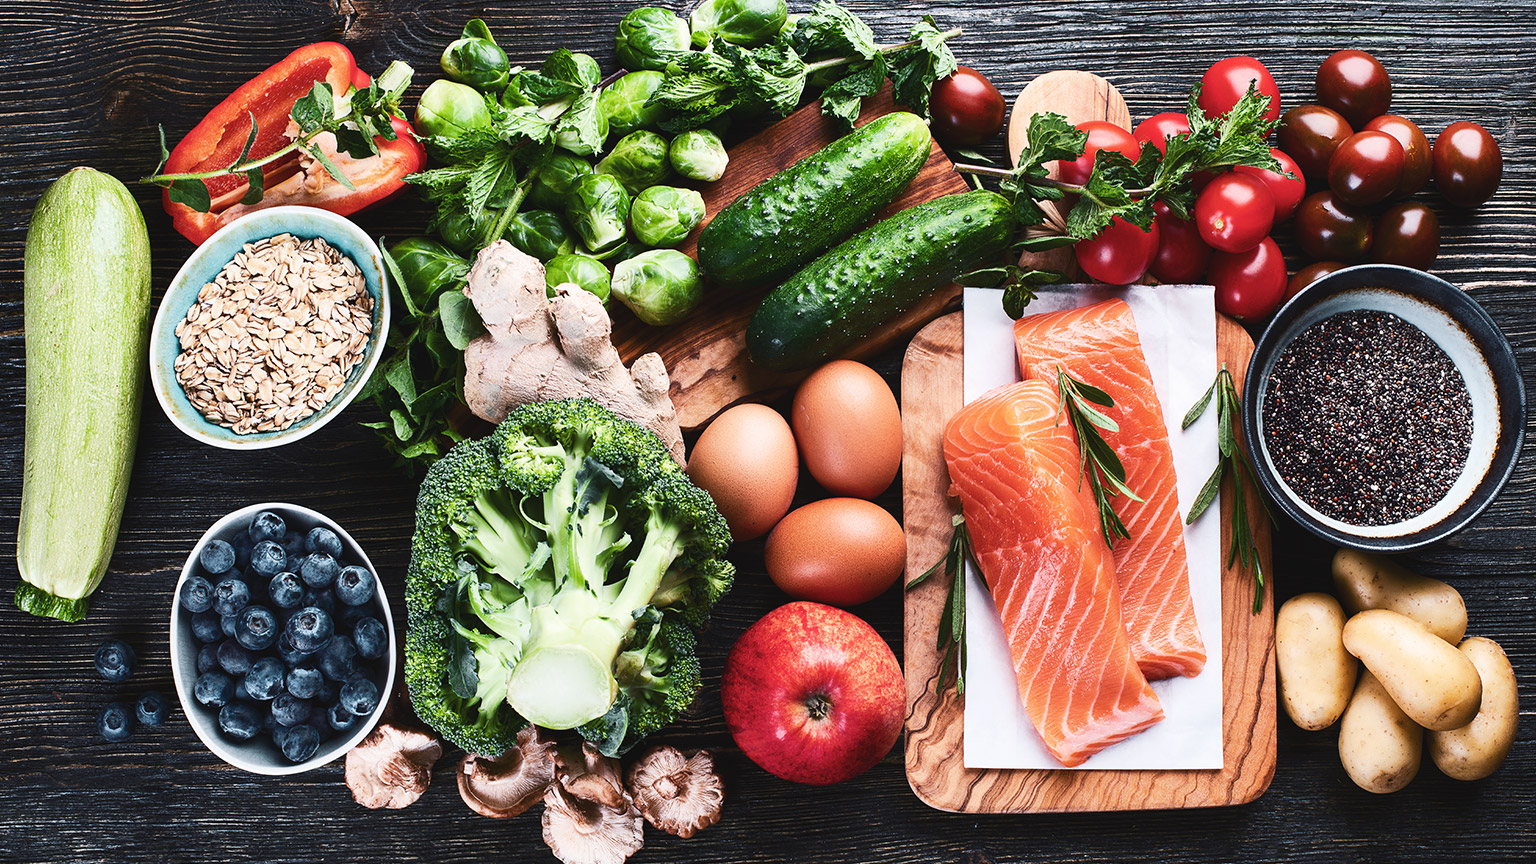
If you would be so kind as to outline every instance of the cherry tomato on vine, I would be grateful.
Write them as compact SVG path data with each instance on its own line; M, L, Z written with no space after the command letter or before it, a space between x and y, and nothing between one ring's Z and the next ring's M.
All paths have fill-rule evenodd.
M1364 125L1364 130L1385 132L1398 140L1405 152L1405 161L1402 177L1391 198L1406 198L1422 190L1427 183L1432 171L1431 146L1423 131L1412 121L1397 115L1384 114L1373 119Z
M1487 201L1497 189L1502 175L1502 155L1496 141L1484 127L1468 121L1460 121L1450 125L1437 137L1433 149L1433 171L1437 188L1446 201L1457 207L1473 207Z
M1247 251L1239 253L1214 253L1207 272L1208 281L1216 287L1215 304L1218 311L1242 321L1255 321L1267 317L1278 307L1286 291L1288 279L1285 262L1278 246L1273 239L1266 237L1259 244Z
M1003 127L1006 103L999 91L985 76L970 67L959 66L954 73L934 83L931 96L932 128L934 135L944 141L963 146L976 146L997 135Z
M1074 247L1077 262L1086 275L1098 282L1115 285L1126 285L1136 281L1146 274L1158 250L1160 236L1156 221L1147 232L1117 216L1109 226L1096 237L1078 242Z
M1334 261L1323 261L1310 264L1297 271L1288 281L1283 301L1288 301L1302 290L1325 276L1342 269L1347 265Z
M1195 205L1195 223L1203 240L1218 252L1241 253L1251 249L1267 236L1273 226L1275 213L1275 201L1264 182L1248 174L1229 172L1217 176L1200 192Z
M1234 170L1257 178L1265 183L1274 200L1274 223L1279 224L1291 218L1305 196L1306 185L1305 176L1299 166L1290 157L1280 150L1271 148L1269 153L1282 165L1279 173L1247 166L1238 166ZM1293 174L1294 178L1284 175Z
M1277 131L1280 148L1294 159L1314 186L1326 185L1329 162L1338 145L1355 132L1339 112L1320 105L1299 105L1286 112Z
M1256 58L1245 56L1237 56L1221 60L1211 66L1201 79L1201 90L1198 100L1199 107L1211 118L1216 118L1230 111L1247 92L1252 84L1256 84L1259 93L1271 97L1266 115L1270 121L1278 120L1281 113L1281 101L1277 84L1268 69Z
M1371 260L1378 263L1395 264L1422 270L1427 269L1437 257L1440 241L1440 231L1438 219L1434 211L1422 203L1407 202L1388 209L1376 220L1370 252Z
M1352 135L1339 145L1330 159L1328 174L1329 187L1344 203L1355 206L1370 206L1385 200L1395 192L1401 182L1406 162L1406 152L1396 138L1385 132L1366 130Z
M1168 138L1187 133L1191 131L1187 115L1181 112L1164 112L1149 117L1136 126L1132 133L1135 140L1141 144L1151 142L1161 151L1166 152L1166 143Z
M1187 284L1200 282L1205 273L1212 251L1201 238L1198 230L1192 222L1175 217L1165 203L1159 201L1154 203L1159 237L1157 252L1149 268L1150 274L1163 284Z
M1316 90L1322 103L1340 113L1357 130L1374 118L1386 113L1390 105L1392 93L1391 80L1382 64L1373 56L1363 51L1349 49L1336 52L1322 63L1316 72Z
M1084 154L1075 160L1063 160L1059 162L1059 180L1082 186L1090 178L1097 153L1101 150L1112 150L1120 152L1133 161L1139 157L1140 145L1130 132L1119 126L1105 121L1088 121L1076 125L1078 129L1089 133Z

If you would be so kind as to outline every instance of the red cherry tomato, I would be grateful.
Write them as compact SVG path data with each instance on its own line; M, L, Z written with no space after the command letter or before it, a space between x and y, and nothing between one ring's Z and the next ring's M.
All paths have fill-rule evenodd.
M1207 273L1208 281L1216 287L1215 304L1218 311L1242 321L1257 321L1270 315L1279 305L1286 291L1288 279L1285 262L1277 244L1266 236L1259 244L1247 251L1239 253L1216 252L1212 257Z
M1248 174L1229 172L1215 177L1200 193L1195 206L1195 222L1204 241L1217 251L1236 253L1250 250L1266 237L1273 226L1275 211L1274 199L1264 182Z
M1236 56L1219 61L1209 68L1201 80L1201 90L1198 101L1199 106L1210 118L1216 118L1230 111L1255 83L1259 92L1271 98L1266 115L1269 120L1274 121L1280 117L1280 94L1275 81L1267 68L1255 58L1246 56Z
M1281 165L1281 173L1245 166L1238 166L1235 171L1256 177L1265 183L1274 200L1274 223L1279 224L1291 218L1294 214L1305 196L1306 180L1302 171L1295 161L1278 149L1271 148L1270 153ZM1288 173L1294 175L1294 179L1284 175Z
M1004 98L993 84L983 75L970 67L959 66L954 73L934 83L931 96L932 128L934 135L944 141L965 146L976 146L998 134L1002 129L1006 107Z
M1159 230L1155 221L1150 231L1145 232L1136 226L1116 216L1110 225L1096 237L1078 242L1074 248L1077 261L1084 273L1094 280L1105 284L1122 285L1133 283L1146 274L1159 248Z
M1166 152L1166 143L1168 138L1191 132L1191 128L1186 114L1179 112L1165 112L1151 116L1136 126L1132 133L1135 140L1142 144L1151 142L1161 151Z
M1101 150L1112 150L1120 152L1133 161L1139 157L1140 146L1131 133L1119 126L1105 121L1088 121L1077 125L1078 129L1088 133L1086 148L1082 156L1075 160L1059 162L1059 179L1065 182L1080 185L1085 184L1091 175L1097 153Z
M1187 284L1200 282L1205 273L1212 251L1201 238L1198 230L1192 222L1175 217L1165 203L1158 201L1154 205L1159 236L1158 249L1149 269L1150 274L1163 284Z

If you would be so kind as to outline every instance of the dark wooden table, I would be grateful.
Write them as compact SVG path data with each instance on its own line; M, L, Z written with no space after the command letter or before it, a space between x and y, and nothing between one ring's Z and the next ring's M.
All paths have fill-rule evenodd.
M265 779L230 768L201 747L177 708L167 725L110 745L95 733L95 714L105 702L155 687L172 696L166 641L170 590L191 542L218 516L251 502L282 499L318 508L340 521L371 551L398 604L412 522L414 482L398 474L357 421L372 419L362 406L300 444L261 453L234 454L195 444L175 430L147 399L128 506L110 572L85 622L67 626L24 616L8 602L17 580L13 556L22 466L23 376L22 249L30 208L48 183L73 165L90 165L131 181L154 167L156 122L175 140L230 90L295 47L319 39L341 40L374 72L402 57L432 80L438 54L468 17L483 13L516 63L536 64L556 46L588 51L613 69L612 32L628 3L539 1L495 4L409 0L108 0L0 0L0 402L0 606L0 859L8 861L550 861L536 813L503 823L472 815L454 793L453 759L443 759L423 800L401 812L365 811L348 798L339 763L290 779ZM785 599L763 576L760 542L737 548L742 574L701 647L708 685L691 719L668 731L667 741L715 750L730 789L724 821L689 842L647 831L648 845L633 861L1363 861L1518 861L1536 854L1536 473L1527 461L1499 501L1471 528L1410 562L1455 584L1467 598L1472 633L1497 639L1513 659L1525 704L1518 744L1502 772L1472 785L1446 780L1428 763L1408 790L1383 798L1360 791L1342 773L1331 733L1304 734L1283 720L1278 769L1269 793L1251 805L1221 810L1037 817L964 817L928 810L907 789L899 751L857 780L827 789L793 786L763 773L734 749L721 720L717 686L725 652L746 626ZM894 42L921 10L967 30L954 44L961 61L987 73L1010 99L1035 75L1056 68L1092 69L1116 82L1137 118L1181 107L1189 87L1212 61L1234 53L1254 53L1273 70L1289 105L1310 100L1315 65L1338 47L1361 47L1379 55L1395 78L1394 107L1433 134L1457 118L1481 121L1501 142L1506 158L1504 184L1492 203L1472 213L1441 212L1446 240L1433 271L1469 290L1506 330L1536 386L1536 308L1531 271L1536 240L1536 174L1529 129L1536 116L1536 9L1528 1L1438 4L1293 0L1257 5L1122 2L945 4L849 3ZM1328 551L1291 528L1281 531L1276 576L1282 597L1324 586ZM153 237L156 299L192 247L171 230L153 189L135 186ZM92 671L93 648L108 637L125 637L139 652L140 670L126 686L105 684ZM360 219L376 235L403 236L424 227L424 212L408 196ZM899 650L901 601L894 591L860 610ZM893 379L901 357L895 351L878 362ZM900 512L894 490L882 502Z

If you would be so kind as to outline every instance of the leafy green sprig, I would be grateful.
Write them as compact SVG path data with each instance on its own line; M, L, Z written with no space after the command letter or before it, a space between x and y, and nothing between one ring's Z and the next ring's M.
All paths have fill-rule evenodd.
M1087 482L1097 504L1102 532L1107 544L1112 545L1117 538L1130 538L1130 532L1114 509L1112 499L1122 495L1134 502L1143 502L1126 483L1126 471L1119 457L1105 439L1102 432L1118 433L1118 423L1096 407L1112 408L1115 402L1105 391L1071 377L1062 367L1058 366L1057 385L1063 412L1071 425L1079 448L1079 484Z
M965 636L966 588L965 565L967 561L978 567L963 514L952 517L953 532L945 556L929 568L906 584L905 589L910 591L934 577L948 577L949 583L937 633L937 649L942 652L937 686L941 690L952 678L958 695L964 695L966 658Z

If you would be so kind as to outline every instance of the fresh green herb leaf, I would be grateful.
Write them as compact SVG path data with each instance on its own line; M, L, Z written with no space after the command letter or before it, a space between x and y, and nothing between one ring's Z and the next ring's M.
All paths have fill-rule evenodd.
M937 647L942 653L937 687L941 690L949 680L953 680L957 695L964 695L966 659L965 630L966 600L966 562L979 568L963 515L957 515L952 518L953 532L945 555L927 570L907 583L904 589L912 590L935 577L948 577L945 603L937 627Z
M211 200L209 191L204 181L200 179L178 179L171 182L168 187L168 195L171 202L182 204L198 212L207 213L211 208Z
M797 24L791 38L795 50L803 56L817 58L851 56L866 60L872 60L879 52L873 32L863 21L831 0L819 0L810 12L802 17Z
M885 84L886 68L884 56L877 54L873 60L851 66L847 75L829 85L822 94L822 113L837 118L847 130L852 128L859 115L863 99L877 95Z
M242 164L247 159L258 136L258 125L253 113L248 111L248 115L250 126L249 132L240 154L231 164L231 170L239 170L235 167Z
M261 168L253 168L245 173L248 186L247 190L240 200L241 205L251 206L260 202L264 194L264 175Z
M318 145L312 145L305 149L309 155L317 161L328 174L345 188L355 191L357 186L342 172Z
M1058 392L1066 418L1073 428L1080 452L1080 484L1086 481L1098 505L1102 533L1107 544L1113 545L1117 538L1130 538L1129 531L1113 507L1111 498L1123 496L1134 502L1143 501L1126 484L1126 472L1121 460L1099 431L1117 432L1119 424L1092 406L1113 407L1113 400L1102 390L1070 377L1064 367L1058 366Z
M486 332L484 325L469 299L461 291L445 291L439 298L439 314L445 334L450 344L459 351L464 350L473 339Z
M152 175L158 175L170 156L170 152L167 145L163 124L157 124L158 138L160 156Z
M929 96L934 82L953 74L958 64L947 43L947 37L938 28L931 16L924 16L910 31L910 38L918 44L891 54L889 75L892 82L895 101L925 118L929 117Z

